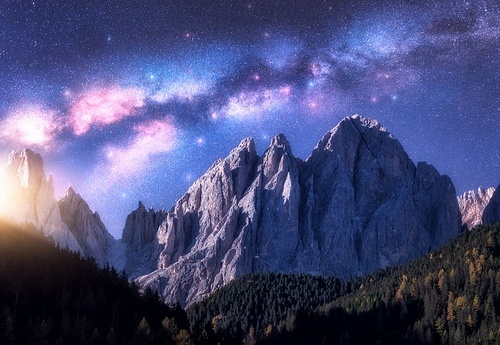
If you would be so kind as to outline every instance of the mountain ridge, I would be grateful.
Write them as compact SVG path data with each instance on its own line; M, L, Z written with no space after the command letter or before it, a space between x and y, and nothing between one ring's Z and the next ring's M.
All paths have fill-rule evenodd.
M320 139L310 155L304 160L294 156L291 145L283 134L276 135L261 156L257 153L253 138L245 138L225 158L216 160L211 166L168 211L146 208L142 202L127 216L121 240L114 240L98 216L71 186L58 201L54 196L52 176L45 177L42 157L30 150L10 153L4 177L7 195L17 196L6 210L17 215L17 223L30 223L50 236L60 245L94 258L100 266L112 265L119 271L123 270L144 289L149 288L159 293L165 302L189 305L243 274L265 272L322 274L347 279L388 266L405 262L445 243L458 232L462 224L461 215L474 208L473 214L476 220L484 215L476 202L462 207L450 179L425 162L413 163L398 140L384 127L374 120L355 115L344 119ZM484 216L500 220L492 205ZM36 215L33 210L43 211L43 218ZM38 223L37 219L50 219L48 223Z
M337 276L344 279L390 265L404 262L444 243L459 232L461 222L455 190L449 177L440 175L434 167L425 163L413 164L399 142L378 122L355 115L344 119L320 140L310 156L304 161L293 156L289 143L282 134L275 136L262 156L257 155L253 140L246 138L224 159L216 161L188 190L176 203L158 230L159 257L156 271L138 278L139 285L157 290L167 302L178 301L182 304L190 304L240 275L253 272L302 272Z
M482 224L482 219L484 211L494 193L495 189L494 187L487 188L483 188L479 187L477 190L473 190L465 192L457 197L462 215L462 220L469 230L478 225Z

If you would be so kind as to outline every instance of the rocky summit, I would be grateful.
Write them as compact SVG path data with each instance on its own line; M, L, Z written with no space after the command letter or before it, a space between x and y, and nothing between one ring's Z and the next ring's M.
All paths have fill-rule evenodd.
M323 137L305 161L295 157L286 138L282 134L273 138L268 149L260 157L256 152L254 140L245 139L223 159L217 161L189 189L166 214L151 245L153 253L159 253L154 259L155 270L136 279L140 285L160 292L166 302L187 305L199 300L236 277L251 272L300 272L335 276L345 279L391 265L405 262L441 245L459 232L462 222L454 186L448 177L440 174L433 166L422 162L414 165L399 142L378 122L356 115L344 119Z
M156 236L158 229L166 217L166 212L162 210L156 211L153 208L147 209L142 202L139 202L137 209L130 213L127 217L123 231L121 242L124 248L124 258L125 262L118 268L126 270L128 276L132 279L156 269L156 265L158 254L157 238Z
M491 198L488 204L485 208L483 213L482 220L483 224L493 223L498 222L500 222L500 184L496 189Z
M4 203L1 209L2 216L16 223L26 225L32 225L54 239L54 241L62 247L77 251L83 252L82 248L75 237L62 220L59 207L54 195L54 190L52 176L45 177L43 161L40 155L28 149L20 151L14 151L9 154L8 161L4 171L2 182L2 191Z
M72 234L74 235L82 249L82 252L87 256L95 258L98 265L103 266L109 262L110 252L115 242L115 240L108 232L105 226L102 222L97 212L92 212L90 208L83 198L74 191L72 187L69 187L62 198L58 200L58 204L63 222L67 225Z
M40 155L28 149L10 152L2 179L2 197L4 202L0 210L0 215L9 220L20 225L31 226L43 232L54 240L60 247L79 252L85 256L95 258L97 263L102 266L108 263L111 249L115 241L107 231L98 214L91 211L87 203L70 187L58 202L55 197L52 176L46 177L43 161Z
M457 197L459 205L460 210L462 215L462 219L463 223L469 230L478 225L482 224L482 218L485 207L487 206L495 190L496 189L491 187L486 189L478 188L477 191L473 190L465 192Z

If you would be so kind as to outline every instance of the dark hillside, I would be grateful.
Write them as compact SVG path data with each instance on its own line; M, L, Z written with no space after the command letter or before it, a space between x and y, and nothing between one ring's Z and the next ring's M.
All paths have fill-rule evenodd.
M120 275L112 268L99 269L93 259L83 259L79 254L55 247L43 234L34 230L21 230L2 222L0 226L0 344L42 344L46 343L91 344L107 344L141 343L159 341L163 343L173 343L173 339L181 330L188 327L184 312L179 308L170 308L159 302L158 296L150 292L141 295L136 286L129 283L125 275Z
M332 279L301 275L255 275L243 277L219 290L206 300L188 309L188 314L195 327L197 338L208 343L243 341L262 343L314 344L500 344L500 224L477 227L473 232L465 232L445 246L419 259L344 283Z

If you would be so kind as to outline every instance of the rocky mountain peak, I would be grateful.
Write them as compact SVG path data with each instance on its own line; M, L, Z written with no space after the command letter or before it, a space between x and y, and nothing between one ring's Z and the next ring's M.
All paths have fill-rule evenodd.
M151 271L155 269L155 259L157 259L158 254L155 250L158 244L156 235L160 226L166 217L166 212L163 210L156 211L152 208L147 209L143 203L139 200L137 209L132 212L127 216L122 235L121 243L126 246L125 259L123 266L129 277L133 278Z
M346 117L340 121L338 125L324 135L322 139L318 143L314 149L333 151L335 150L335 145L343 138L358 138L373 145L371 141L374 136L394 138L388 131L375 120L370 119L357 115Z
M61 215L63 221L67 226L70 232L74 235L80 246L84 255L95 258L97 263L103 267L109 260L108 252L113 244L114 240L107 230L105 226L102 222L98 214L93 212L85 200L70 186L67 189L63 197L58 200L58 205Z
M482 220L483 224L493 223L498 222L500 221L500 185L499 185L494 192L485 208L483 213Z
M164 218L162 215L166 212L162 211L155 212L153 208L147 209L143 203L139 200L137 209L128 215L122 235L122 242L135 247L136 248L140 248L155 239L155 235L159 225L160 225ZM154 218L159 217L159 220Z
M269 147L269 149L274 148L282 148L285 153L291 154L291 148L289 143L285 135L280 133L272 138Z
M292 152L289 142L283 134L280 134L274 137L273 137L268 148L263 155L261 164L263 173L264 180L264 184L267 184L270 179L277 174L278 170L279 171L287 173L290 168L291 160L295 159Z
M337 166L342 169L347 178L351 180L362 177L371 180L367 175L373 175L375 170L381 179L383 175L395 179L413 177L405 173L416 168L397 139L392 136L387 130L376 121L356 115L351 117L346 117L335 127L330 131L326 133L316 146L311 156L306 160L313 169L319 165L323 165L326 160L331 169ZM368 170L358 169L360 164L373 166Z
M64 194L63 198L75 198L79 196L73 188L72 186L69 186L66 190Z
M385 266L404 262L443 244L459 231L461 224L455 190L449 178L438 173L435 168L425 163L415 166L397 140L376 121L357 116L344 119L321 139L310 157L304 163L293 156L289 143L283 135L275 136L261 158L256 154L254 142L247 138L224 159L219 160L190 187L188 191L167 214L157 234L159 256L156 270L139 278L138 284L158 290L166 301L190 304L238 276L249 272L302 272L331 275L346 279L352 276L369 272Z
M54 239L60 246L77 251L82 251L81 247L76 239L63 221L55 198L52 177L46 178L44 170L44 165L41 156L28 149L20 151L14 151L9 154L8 160L3 177L3 198L7 201L2 210L4 216L19 224L30 223L35 227Z
M25 149L19 152L15 151L10 153L3 177L3 199L7 201L2 210L4 216L19 224L31 224L36 228L42 231L62 247L77 251L86 256L95 258L97 263L102 266L109 262L109 252L115 241L107 231L98 214L91 211L88 205L83 199L72 187L68 187L61 199L57 201L54 195L54 189L52 177L46 178L44 170L44 164L41 156L29 149Z
M233 149L231 151L226 159L232 160L230 159L234 157L239 157L241 154L241 152L256 153L255 148L255 140L251 137L249 137L244 139Z
M387 129L380 124L377 120L364 117L357 114L354 115L350 117L347 117L343 120L346 122L350 121L357 128L360 133L363 133L369 129L375 129L379 132L389 133L387 134L391 135Z
M137 210L146 211L146 207L145 206L142 202L143 201L138 201L138 206Z
M21 151L12 151L9 155L7 164L5 170L5 175L16 178L21 187L25 188L38 189L42 179L45 179L44 166L42 157L38 154L29 149L24 149Z
M469 230L476 226L482 224L482 218L485 207L487 206L496 188L489 188L485 189L480 187L476 190L472 190L464 193L458 196L457 198L462 216L462 220Z

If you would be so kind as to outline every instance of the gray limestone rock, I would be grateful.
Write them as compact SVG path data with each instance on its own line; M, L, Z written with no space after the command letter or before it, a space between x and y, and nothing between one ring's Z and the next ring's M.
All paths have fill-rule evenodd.
M43 161L40 155L28 149L18 152L14 151L10 153L2 180L2 198L4 205L0 208L3 216L19 224L30 223L36 228L42 231L62 247L77 251L83 252L82 248L75 237L68 228L61 218L60 210L54 195L53 181L51 176L47 179L45 175Z
M491 223L500 222L500 184L496 189L491 198L488 204L485 208L483 214L482 220L483 224L487 224Z
M198 300L240 275L252 272L301 272L336 276L344 279L391 265L405 262L443 244L460 230L461 219L454 188L449 178L438 173L434 167L425 163L414 165L398 141L377 122L356 115L345 119L323 137L306 162L294 157L286 138L282 135L275 136L261 158L256 154L253 140L247 138L225 158L216 162L188 191L167 214L157 233L158 257L156 270L136 280L142 287L150 287L160 292L166 302L186 305Z
M111 236L102 222L97 212L92 212L90 208L80 195L75 192L72 187L69 187L62 198L58 200L58 204L63 221L77 240L85 256L95 258L98 265L102 267L109 263L109 256L110 248L114 245L115 239Z
M150 272L155 269L158 256L158 244L156 235L159 227L165 219L167 213L163 210L155 211L151 208L147 210L142 202L139 202L138 208L127 216L127 217L121 241L125 248L125 262L123 268L132 279Z
M482 218L485 207L487 206L495 190L496 189L491 187L486 189L480 188L476 191L472 190L464 193L458 196L457 198L462 216L463 223L469 230L478 225L482 224Z

